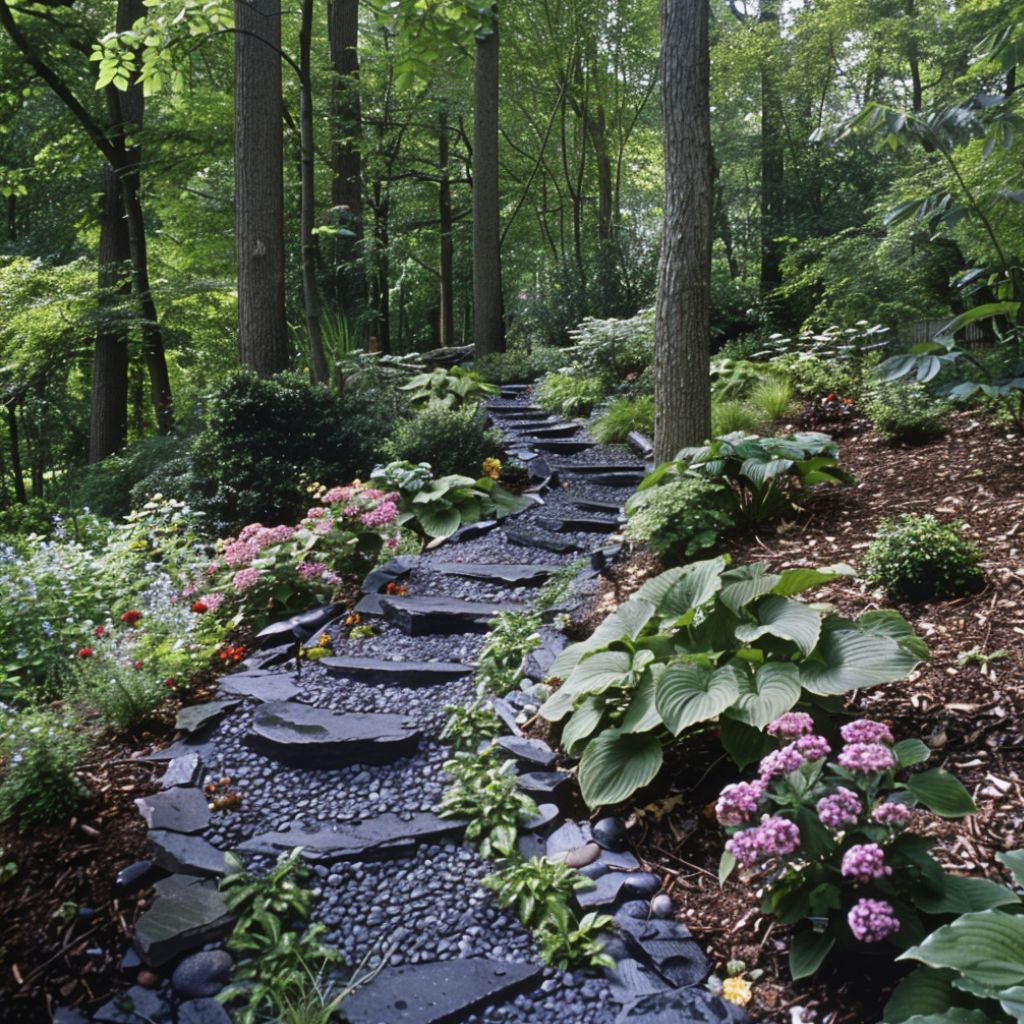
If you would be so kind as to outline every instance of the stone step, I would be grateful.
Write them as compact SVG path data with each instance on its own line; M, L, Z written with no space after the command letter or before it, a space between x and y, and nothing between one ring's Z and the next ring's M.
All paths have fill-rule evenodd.
M506 1001L521 993L531 991L540 984L542 969L539 965L466 958L387 968L345 1000L341 1006L341 1013L350 1024L457 1024L467 1019L474 1011L498 1001Z
M571 532L609 534L616 532L619 528L617 520L595 517L576 516L572 517L540 517L535 521L544 528L552 532Z
M513 384L505 384L501 385L500 391L502 395L516 396L524 393L531 389L534 385L526 383L517 383Z
M333 676L358 681L406 687L421 687L452 682L470 675L473 671L472 666L454 662L431 662L391 661L379 658L343 657L332 657L321 658L318 664L323 667Z
M504 416L497 414L492 414L491 419L494 425L502 429L509 429L516 430L532 428L542 428L550 426L564 426L564 421L556 417L550 416Z
M464 633L484 633L489 631L488 623L501 611L525 611L530 606L520 603L502 602L471 601L435 596L385 597L381 602L385 620L409 636L436 635L448 636Z
M559 473L575 476L589 476L608 473L628 473L645 475L644 467L633 463L565 463L558 466Z
M159 895L136 924L134 944L136 952L151 967L160 967L184 952L200 947L229 933L234 923L222 896L216 887L196 881L166 895Z
M228 675L217 680L218 690L221 694L251 699L264 703L295 700L300 693L296 684L297 674L288 672L246 672Z
M646 472L635 473L620 471L615 472L596 474L587 477L587 482L596 485L618 488L625 488L634 489L646 478Z
M619 515L623 512L622 504L618 502L611 502L585 498L575 498L571 503L577 508L584 511L589 511L610 513L615 515Z
M415 753L421 740L421 733L405 716L393 714L354 713L339 714L320 708L292 702L262 704L253 714L249 732L243 742L258 753L291 767L312 768L335 768L358 764L376 765L389 763Z
M571 553L584 550L576 541L556 537L546 530L530 529L524 526L515 525L506 528L505 535L509 543L529 548L550 551L556 553Z
M522 415L536 415L550 416L549 412L533 404L528 404L505 398L487 400L486 407L490 410L509 414L514 413Z
M500 586L537 586L542 584L561 566L555 565L522 565L491 563L452 563L435 563L431 568L442 574L464 577L484 581Z
M578 424L568 423L569 424L547 425L534 428L529 426L513 428L531 443L533 439L560 439L569 438L578 433L581 428Z
M556 455L560 454L567 455L577 454L595 447L595 442L588 440L566 440L530 439L530 445L540 451Z
M404 857L414 852L419 843L460 842L467 823L454 819L442 819L431 813L416 813L407 821L395 813L387 812L354 824L338 824L333 828L324 826L313 830L298 828L261 834L243 843L240 848L244 851L271 854L301 846L306 857L313 862L331 863L343 861L376 861Z

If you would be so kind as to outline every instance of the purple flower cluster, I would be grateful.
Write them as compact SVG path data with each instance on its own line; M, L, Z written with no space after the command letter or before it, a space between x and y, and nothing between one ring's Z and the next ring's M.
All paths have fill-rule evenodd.
M844 742L852 744L858 743L862 744L883 743L891 745L895 742L892 733L884 723L866 719L860 719L843 726L840 731Z
M827 757L831 749L824 737L817 735L805 735L797 739L793 745L807 761L813 761Z
M884 900L860 899L849 912L847 919L851 931L858 940L867 943L881 942L900 931L900 923L892 906Z
M844 747L838 757L838 761L841 766L854 773L871 773L888 770L894 767L895 763L894 755L889 748L878 743L868 742L853 742Z
M304 561L297 566L297 571L300 576L307 580L315 579L323 575L326 570L326 566L319 563L306 562Z
M762 759L759 765L759 773L761 781L766 783L775 778L783 776L799 769L805 763L805 758L796 748L795 744L790 744L780 749L772 752Z
M843 856L841 867L841 875L846 878L851 878L857 882L866 883L892 874L892 868L885 864L883 848L874 843L855 845L849 848Z
M384 500L374 508L360 517L360 522L365 526L372 528L382 527L390 524L397 518L398 512L397 504L391 500Z
M813 731L814 723L811 715L801 712L787 712L767 726L767 733L780 739L791 740L801 736L809 734Z
M751 814L756 813L766 788L764 783L760 781L742 782L727 786L723 789L716 804L716 815L722 826L734 826L748 822Z
M260 570L255 568L250 567L238 571L233 575L232 583L236 591L243 591L259 583L262 574Z
M836 792L819 800L816 807L819 818L827 828L837 831L845 826L854 824L858 821L862 808L860 800L856 793L844 787L838 787Z
M792 854L800 847L800 831L793 822L781 817L765 816L757 827L737 833L726 844L726 849L742 864L749 866L762 864L773 858Z
M883 802L875 808L872 815L875 821L883 824L896 825L903 825L911 818L911 810L907 805L893 802Z

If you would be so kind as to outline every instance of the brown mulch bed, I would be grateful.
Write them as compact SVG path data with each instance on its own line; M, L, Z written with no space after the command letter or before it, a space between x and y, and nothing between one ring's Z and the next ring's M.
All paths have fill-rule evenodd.
M18 873L0 888L0 920L4 921L0 950L0 1018L7 1024L49 1021L56 1005L75 1005L91 1011L132 980L123 976L120 962L131 941L132 927L140 912L140 895L119 895L113 890L118 870L147 856L146 827L132 800L154 791L155 765L131 758L132 747L120 742L108 742L94 748L78 774L95 795L70 822L28 829L23 835L10 825L0 826L0 847L4 852L3 860L17 863Z
M967 534L985 551L986 586L981 592L948 602L898 607L929 644L931 659L907 680L858 694L851 704L859 713L888 722L899 737L920 736L934 749L932 763L953 770L975 797L979 814L957 823L930 819L924 830L937 839L937 856L950 870L1008 880L993 857L1000 851L1024 845L1024 441L967 413L955 418L947 438L913 449L887 448L860 422L841 443L841 464L857 476L857 485L816 492L798 520L727 544L736 564L762 560L774 567L858 562L881 518L911 511L964 520ZM724 837L708 811L720 788L738 775L714 745L703 751L692 748L670 774L673 785L631 815L643 860L667 877L666 887L680 907L680 916L705 946L719 972L734 958L764 972L748 1009L756 1020L792 1024L867 1024L878 1019L892 985L904 972L884 956L845 959L806 983L788 981L786 930L761 913L757 896L737 878L720 887L716 875ZM586 624L591 627L654 570L649 558L619 565ZM814 600L831 602L842 613L855 615L886 602L856 580L843 580L811 592ZM1009 652L989 664L958 664L960 656L975 648L982 653Z

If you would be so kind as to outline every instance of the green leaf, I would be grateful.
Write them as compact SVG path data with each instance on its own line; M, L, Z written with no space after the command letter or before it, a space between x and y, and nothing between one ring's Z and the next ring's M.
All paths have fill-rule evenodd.
M981 1009L966 1009L962 1007L954 1007L942 1013L934 1014L916 1015L906 1019L905 1024L999 1024L1001 1023Z
M923 661L929 654L927 646L922 638L917 635L912 625L898 612L892 609L881 609L864 613L853 623L853 627L862 631L892 638L905 651Z
M884 1024L900 1024L916 1015L941 1014L953 1006L955 996L951 983L955 975L952 971L918 967L900 982L893 991L886 1005L883 1018Z
M629 652L621 651L601 651L582 660L564 685L576 694L599 694L613 686L621 684L632 667L633 659Z
M416 508L416 516L425 533L432 538L442 538L452 536L461 524L461 516L458 510L446 503L443 507L436 507L432 505L421 505Z
M616 804L625 800L637 790L651 782L661 768L663 760L661 745L656 736L649 734L626 734L614 729L608 729L589 743L580 762L579 781L583 799L589 807Z
M755 612L758 624L741 624L736 627L735 633L737 638L745 643L752 643L767 634L794 642L805 656L810 654L817 645L821 632L821 615L806 604L787 598L769 596L759 603Z
M692 621L694 612L714 597L722 587L722 573L726 565L725 558L718 558L692 563L684 569L679 579L670 589L658 605L658 611L665 617Z
M1019 904L1019 900L1007 887L983 878L974 878L945 874L942 894L921 891L915 894L915 903L918 909L930 914L961 914Z
M619 725L621 731L627 733L650 731L664 724L655 706L656 680L667 668L662 665L653 665L644 674L639 684L634 691L628 708Z
M762 758L774 747L774 743L767 734L732 717L731 712L727 712L720 719L720 737L723 747L731 759L741 768Z
M700 665L685 663L670 665L657 681L656 692L656 707L667 727L676 735L691 725L716 718L737 700L742 673L736 667L729 665L713 671Z
M797 980L814 975L834 945L836 938L832 935L810 931L803 931L796 935L792 942L789 955L789 965L792 978Z
M916 738L909 738L896 743L893 748L893 752L896 758L897 765L901 768L911 767L925 762L931 757L931 750L924 742Z
M723 575L724 585L718 597L725 606L738 615L744 607L752 601L773 592L782 579L780 575L768 573L766 563L753 563L730 570Z
M737 866L738 862L734 856L727 851L723 851L720 858L720 862L718 872L718 878L720 886L724 884Z
M905 787L922 804L934 813L947 818L957 818L976 813L977 809L971 796L957 778L940 767L910 776Z
M1015 318L1020 307L1020 302L1008 301L982 304L964 312L945 325L941 332L946 335L953 335L962 328L979 320L1004 316L1011 320Z
M728 716L758 729L763 729L793 707L800 698L801 688L798 669L794 664L783 662L766 662L760 666L754 674L744 673L739 684L739 696L734 707L729 710Z
M1010 871L1016 885L1024 887L1024 849L1009 851L996 854L996 859L1001 863Z
M856 572L851 566L844 564L835 565L818 568L797 568L785 570L781 573L779 581L770 593L783 597L793 596L806 590L838 578L855 576Z
M922 942L906 950L898 959L915 959L935 968L950 968L976 982L1003 989L1024 982L1024 917L995 910L988 910L964 915L951 924L941 927Z
M808 660L799 665L802 686L813 693L825 696L844 693L850 690L896 681L905 677L919 662L919 658L902 649L894 639L854 628L845 628L826 622L812 660Z
M592 696L585 698L575 710L563 729L561 740L562 745L567 752L573 754L580 743L591 736L594 731L601 723L605 716L605 707L604 700L599 697Z

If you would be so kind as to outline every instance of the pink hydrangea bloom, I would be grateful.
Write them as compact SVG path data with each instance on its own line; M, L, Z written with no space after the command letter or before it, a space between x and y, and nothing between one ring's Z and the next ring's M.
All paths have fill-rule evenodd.
M327 514L327 510L322 507L314 507L307 510L306 518L311 519L319 519L323 517Z
M725 845L725 849L736 858L739 863L745 866L750 867L758 864L761 859L761 852L757 828L737 832Z
M320 563L313 563L304 561L297 566L297 572L303 579L310 580L314 579L323 575L327 567Z
M260 570L251 567L240 570L236 573L232 579L232 583L235 589L240 592L255 586L260 580L262 574Z
M352 495L356 493L357 488L349 486L343 487L336 487L327 491L320 499L324 505L334 504L339 502L348 500Z
M726 843L726 849L741 863L747 866L764 863L776 857L787 856L795 852L800 846L800 835L798 827L787 819L780 817L764 816L759 826L736 834Z
M849 912L847 918L849 926L855 938L866 943L873 943L883 941L900 930L900 923L892 906L884 900L860 899Z
M398 507L391 501L382 501L378 506L361 516L359 521L367 527L376 528L388 525L396 520L398 513Z
M394 536L386 539L385 543L387 547L392 549L398 547L400 542L398 536Z
M840 731L843 739L847 743L883 743L891 745L894 743L894 737L888 727L883 723L865 719L860 719L840 727Z
M771 735L783 739L794 739L812 732L814 725L812 717L808 714L801 712L789 712L782 715L768 726L766 731Z
M228 542L225 546L223 552L224 564L229 567L236 567L248 564L256 555L258 550L255 544L248 540L240 539Z
M794 743L772 752L762 759L759 765L759 776L763 782L767 782L774 778L783 776L799 769L805 763L805 759Z
M825 738L817 735L806 735L798 738L793 744L799 753L808 761L814 761L828 756L830 752L830 746Z
M869 743L855 742L847 745L839 754L838 761L841 766L852 772L859 773L872 773L891 769L895 764L895 759L891 750L887 747L877 743Z
M862 808L861 801L856 793L844 787L838 787L836 792L819 800L816 807L819 818L824 826L832 830L839 830L845 826L854 824L858 821Z
M866 883L892 874L892 868L885 864L883 849L877 844L873 843L853 845L844 854L841 865L841 873L843 877L852 879L861 883Z
M225 599L225 594L218 592L212 592L201 596L200 601L206 605L207 611L217 611L221 606Z
M872 815L875 821L885 824L896 825L903 825L911 818L911 810L907 805L893 802L885 802L878 805L874 810Z
M315 524L314 531L318 534L323 535L329 533L333 527L333 522L329 519L322 519Z
M719 822L724 826L733 826L741 824L749 820L751 815L757 811L765 790L765 784L759 781L743 782L727 786L722 790L716 805L716 814Z

